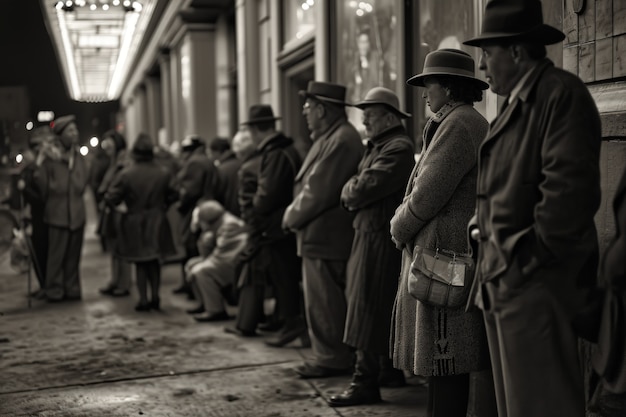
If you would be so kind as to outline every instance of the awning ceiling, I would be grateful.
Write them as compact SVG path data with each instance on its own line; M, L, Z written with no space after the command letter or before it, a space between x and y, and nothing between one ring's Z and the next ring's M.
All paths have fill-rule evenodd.
M57 54L70 95L74 100L97 102L117 99L137 54L145 31L158 0L77 0L73 1L41 0L41 4L48 29L56 49Z

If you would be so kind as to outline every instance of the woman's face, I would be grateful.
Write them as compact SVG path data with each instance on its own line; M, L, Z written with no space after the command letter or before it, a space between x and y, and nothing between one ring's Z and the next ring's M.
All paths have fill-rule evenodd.
M428 77L424 79L425 90L421 96L426 99L426 102L430 109L433 113L437 113L449 100L449 98L446 93L446 90L438 83L436 79Z

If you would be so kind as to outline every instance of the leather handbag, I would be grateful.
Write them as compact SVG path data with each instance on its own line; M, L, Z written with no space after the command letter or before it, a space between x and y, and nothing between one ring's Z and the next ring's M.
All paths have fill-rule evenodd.
M467 301L472 283L474 268L474 261L471 256L464 254L459 254L452 251L439 249L434 250L415 245L408 280L408 291L416 299L426 304L437 307L454 308L464 306Z

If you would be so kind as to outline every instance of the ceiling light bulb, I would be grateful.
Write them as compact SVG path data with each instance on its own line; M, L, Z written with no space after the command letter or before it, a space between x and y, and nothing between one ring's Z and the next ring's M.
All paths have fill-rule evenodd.
M108 4L104 4L102 7L103 10L105 11L109 9L109 5Z
M94 11L95 10L97 9L97 5L93 3L90 6L90 10Z
M68 8L72 7L73 3L73 1L72 0L68 0L68 2L67 0L65 4Z
M60 1L56 3L55 8L59 10L61 10L63 8L64 4L62 1Z
M143 7L142 4L136 1L132 3L132 4L134 11L138 12L142 12L141 11Z
M112 4L115 6L119 6L120 4L120 0L113 0Z

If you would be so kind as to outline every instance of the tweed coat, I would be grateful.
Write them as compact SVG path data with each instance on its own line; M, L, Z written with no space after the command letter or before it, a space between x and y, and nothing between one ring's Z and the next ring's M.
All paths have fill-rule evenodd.
M283 226L296 231L298 254L303 257L330 260L347 260L350 254L354 232L352 226L353 215L341 207L340 200L341 191L344 185L355 173L364 151L360 136L355 128L345 117L341 117L330 126L327 130L316 137L295 179L293 202L287 207L283 219Z
M369 140L366 152L358 167L358 173L344 185L341 196L342 205L356 213L353 223L355 234L350 257L347 266L347 279L346 294L348 305L344 337L344 343L359 349L388 356L391 313L398 284L397 278L400 272L401 254L392 243L388 225L396 208L402 200L407 181L414 164L414 145L403 126L399 125L386 130Z
M44 223L52 226L76 230L84 226L86 217L83 195L88 183L88 171L86 161L75 148L71 148L68 152L56 158L52 157L46 158L34 174L34 179L45 203L44 214Z
M476 222L481 236L477 267L477 281L482 282L497 279L505 280L508 288L517 289L528 280L542 280L567 313L571 317L585 305L589 288L594 284L598 259L598 245L594 217L600 202L599 156L601 141L600 119L593 99L586 88L575 75L554 67L550 59L544 59L535 68L524 86L514 100L492 124L488 135L480 148Z
M138 160L121 170L116 176L113 182L104 195L105 202L112 207L124 202L128 211L121 216L117 230L117 243L115 247L116 255L131 262L143 262L162 258L166 248L172 248L171 236L165 214L168 206L179 197L173 186L171 172L151 159L149 160Z
M394 366L425 376L442 376L466 373L486 368L488 364L488 350L481 311L476 308L466 313L463 308L451 309L433 307L417 301L408 292L408 275L415 245L433 249L445 249L466 254L469 250L466 234L467 224L474 211L477 168L477 150L488 129L488 123L471 105L449 102L427 122L424 132L421 156L410 177L405 196L391 221L391 235L403 248L401 278L394 306L391 341Z

